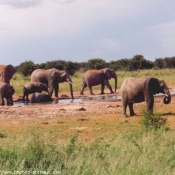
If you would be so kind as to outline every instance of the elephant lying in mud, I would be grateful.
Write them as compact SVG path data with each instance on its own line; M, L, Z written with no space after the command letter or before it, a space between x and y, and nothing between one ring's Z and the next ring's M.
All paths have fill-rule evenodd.
M171 100L171 96L168 88L165 82L162 80L152 77L148 77L144 78L129 78L125 79L121 86L121 90L123 109L123 116L127 117L126 116L126 110L127 104L129 107L130 112L130 116L136 115L135 114L133 108L133 103L137 103L141 102L146 101L147 109L147 111L152 113L153 112L154 100L154 95L160 93L161 93L165 94L164 101L163 99L164 104L169 104Z
M8 84L4 82L0 82L0 105L4 105L5 104L4 97L6 99L7 103L7 105L13 105L13 100L12 95L13 95L15 91L13 87Z
M33 93L31 97L31 103L36 103L45 102L49 102L54 100L49 96L51 95L35 92L37 93Z
M116 93L117 85L117 76L114 70L113 69L105 68L104 69L98 70L89 70L84 73L83 78L82 88L80 92L80 95L84 95L83 92L86 87L90 88L89 89L90 94L93 95L95 94L92 91L92 86L100 85L101 83L101 94L104 94L104 89L105 85L108 87L111 93L115 93L114 92L112 89L111 85L110 85L108 80L112 78L114 78L115 82L115 91Z
M28 82L24 87L23 92L23 96L22 101L25 101L25 98L27 102L28 100L29 102L28 95L36 92L40 92L44 91L48 93L49 94L48 88L46 84L38 82Z

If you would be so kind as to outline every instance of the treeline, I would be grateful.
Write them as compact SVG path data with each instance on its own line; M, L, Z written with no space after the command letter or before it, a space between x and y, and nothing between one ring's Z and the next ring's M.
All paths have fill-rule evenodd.
M49 61L45 63L37 64L35 64L31 61L26 61L22 63L18 66L16 66L17 72L21 73L24 77L30 75L33 70L38 69L45 69L56 68L60 70L65 70L68 74L72 75L77 71L81 71L83 72L90 69L101 69L107 67L111 68L115 70L123 70L130 71L146 69L150 69L154 68L156 69L169 68L175 68L175 57L158 58L154 61L150 61L144 58L144 56L140 55L135 55L133 58L129 59L127 58L114 61L107 62L101 58L97 58L91 59L86 62L77 62L67 61L61 60Z

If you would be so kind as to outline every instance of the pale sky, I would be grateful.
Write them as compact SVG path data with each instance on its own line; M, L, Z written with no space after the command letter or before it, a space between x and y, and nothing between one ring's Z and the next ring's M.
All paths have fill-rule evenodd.
M16 66L23 62L31 60L35 63L44 63L48 61L63 60L77 62L87 61L93 58L101 58L108 62L118 60L124 58L131 58L135 55L139 54L143 55L146 59L154 61L157 58L171 57L175 55L175 1L171 0L86 0L0 0L0 64L11 64Z

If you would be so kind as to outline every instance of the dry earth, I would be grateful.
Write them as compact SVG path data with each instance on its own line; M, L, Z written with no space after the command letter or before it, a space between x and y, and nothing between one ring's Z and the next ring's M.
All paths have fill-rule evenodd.
M129 124L132 129L138 126L140 120L143 115L143 111L145 108L145 102L134 105L135 112L137 116L124 118L121 114L122 112L122 107L121 100L115 98L119 93L114 94L110 94L90 96L85 91L85 96L80 96L78 92L74 92L75 99L72 103L68 97L70 96L69 92L59 93L59 97L64 98L57 101L59 102L36 104L26 104L19 102L15 102L14 106L0 106L0 130L6 130L6 132L17 132L26 131L30 127L38 125L47 129L55 128L55 127L60 129L58 135L61 138L68 136L76 131L79 131L79 136L87 141L103 136L111 134L111 135L119 131L124 127ZM173 95L172 97L171 103L167 105L163 104L163 97L155 97L154 111L162 113L167 119L168 125L173 128L175 128L175 99ZM18 101L22 98L14 95L14 101ZM94 94L100 94L97 90ZM129 114L128 108L127 113Z

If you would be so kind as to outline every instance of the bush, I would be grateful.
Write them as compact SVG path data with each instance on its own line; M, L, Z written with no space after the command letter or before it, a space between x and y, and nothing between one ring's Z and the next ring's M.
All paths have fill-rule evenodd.
M29 76L36 68L35 64L31 61L26 61L22 63L18 66L17 71L17 72L22 74L24 76Z
M166 118L162 118L162 114L154 114L146 112L146 114L145 112L142 120L142 123L145 127L147 129L149 128L158 129L163 126L165 126L167 120Z

